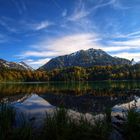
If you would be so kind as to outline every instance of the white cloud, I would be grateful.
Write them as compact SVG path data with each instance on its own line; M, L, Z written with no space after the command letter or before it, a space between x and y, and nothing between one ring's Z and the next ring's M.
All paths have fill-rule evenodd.
M76 34L70 35L54 38L49 40L45 38L45 39L40 42L35 44L35 45L30 46L30 50L28 50L24 52L20 55L20 58L24 59L32 57L41 58L43 59L38 59L38 61L34 62L30 62L34 65L43 65L46 60L50 60L51 58L67 54L73 53L73 52L81 50L81 49L86 50L90 48L99 49L103 49L104 51L111 52L115 52L116 50L116 53L113 53L117 56L122 57L130 59L135 58L136 60L140 59L139 54L133 53L117 53L117 51L121 51L123 52L133 48L134 49L139 49L138 44L140 44L140 40L136 40L122 41L115 42L117 41L111 42L112 43L108 46L104 46L98 43L100 41L101 37L101 36L98 35L93 33L82 33L80 34Z
M124 46L129 46L131 48L136 47L134 48L139 48L140 44L140 38L136 38L138 39L130 39L126 41L114 41L110 43L113 45L119 46L118 45L123 47Z
M43 58L45 59L40 59L36 60L30 59L24 60L24 62L31 66L35 69L36 69L40 66L44 65L46 63L51 59L48 58Z
M133 39L140 38L140 32L138 31L139 32L134 32L126 34L122 34L118 33L114 35L112 35L112 38L116 38L127 39Z
M24 58L32 56L37 57L55 57L61 55L69 54L82 49L85 50L91 48L96 48L94 49L101 48L101 44L100 46L97 42L99 39L96 34L92 34L86 33L88 34L82 33L84 34L78 34L70 35L54 39L53 39L49 41L45 39L41 42L36 44L37 45L30 46L33 48L31 48L32 50L27 51L20 55L20 57L24 57ZM33 50L35 51L32 51Z
M23 61L31 65L35 65L38 64L36 65L43 64L44 64L50 60L51 59L46 58L42 59L37 59L39 60L28 59Z
M123 53L118 53L113 55L115 56L128 59L131 60L132 60L133 57L135 60L136 61L140 61L140 52L133 53L129 52L131 53L127 52L121 52Z
M128 59L131 60L133 57L135 60L136 61L140 61L140 38L135 38L135 36L133 40L133 38L129 39L128 38L128 36L131 36L139 34L139 30L138 32L131 33L126 36L126 39L128 40L123 41L113 41L109 42L109 47L103 49L106 51L111 52L113 51L114 52L114 56L115 56ZM132 52L129 51L132 50L132 49L136 51L134 52L130 51ZM119 51L119 53L116 52Z
M50 21L46 20L41 21L23 20L18 20L16 21L15 19L3 16L2 16L0 20L0 25L4 27L3 28L9 32L10 33L14 33L19 34L27 32L29 36L31 32L32 34L34 33L30 31L38 31L48 28L50 26L54 25L54 23Z
M85 11L84 9L82 10L81 10L77 12L76 12L71 16L68 18L68 20L73 21L75 21L87 16L87 14L88 16L90 12L89 11Z
M72 14L68 17L68 20L73 21L75 21L87 16L88 15L90 14L90 10L88 10L85 6L85 2L81 1L83 0L78 0L74 9Z
M36 21L28 20L30 21L23 20L18 22L17 21L19 28L20 26L19 30L21 31L25 31L23 32L27 31L25 32L34 31L39 31L45 29L46 29L52 25L54 25L54 23L50 21L46 20L40 21ZM27 34L30 35L30 34L31 33ZM31 34L33 34L32 32Z
M94 7L94 5L91 7L87 6L85 3L85 1L81 0L79 0L76 6L75 7L74 11L68 18L68 20L72 21L76 21L82 18L84 18L91 14L92 12L92 16L94 14L95 10L98 10L96 9L100 8L110 5L115 5L116 1L117 0L110 0L107 2L103 2L102 0L98 2L98 5L97 3ZM91 4L92 6L92 3Z
M47 51L43 50L45 51L41 50L37 51L39 50L35 51L29 51L25 52L22 56L21 54L21 58L30 57L28 56L39 57L56 57L54 56L58 55L58 53L51 51Z
M38 30L36 31L44 29L50 26L51 25L53 24L48 21L43 21L37 24L34 24L33 26L34 30Z
M26 51L19 55L21 57L19 58L26 59L31 57L35 57L39 60L30 62L31 65L41 66L42 65L49 60L54 57L60 56L63 55L68 54L81 50L81 49L86 50L90 48L99 49L101 49L108 52L114 52L114 55L119 57L123 57L132 60L130 59L135 58L137 62L139 59L140 61L140 53L129 53L130 49L134 49L137 50L139 49L140 39L132 39L125 41L109 41L108 44L110 44L105 46L98 43L102 40L102 36L99 35L94 33L80 33L76 34L73 34L49 39L44 38L43 40L37 43L36 43L29 47L30 49ZM120 52L122 53L118 53L118 51Z
M133 32L132 32L127 35L130 36L140 35L140 30L137 31Z
M104 47L103 50L108 52L112 52L113 50L113 52L118 51L125 51L133 48L130 46L110 46L108 47ZM136 45L135 47L134 45L133 49L137 49Z
M57 52L64 54L71 53L75 51L77 51L81 49L85 49L83 50L90 48L94 46L95 48L99 48L99 44L97 44L98 37L96 36L98 35L88 33L84 33L82 34L78 34L70 35L59 38L55 40L51 40L53 41L49 42L48 47L49 45L48 49Z
M49 40L49 41L45 39L44 40L40 42L35 45L30 46L30 50L28 50L22 53L22 54L18 56L21 59L25 59L25 62L30 65L36 68L44 64L50 60L51 58L62 55L73 53L73 52L81 50L81 49L86 50L90 48L94 48L97 49L101 48L101 45L96 42L99 40L99 39L97 35L96 34L82 33L83 34L79 34L69 35L57 38ZM36 59L35 61L31 59L27 59L31 57L36 57L37 61ZM40 59L37 59L38 58Z

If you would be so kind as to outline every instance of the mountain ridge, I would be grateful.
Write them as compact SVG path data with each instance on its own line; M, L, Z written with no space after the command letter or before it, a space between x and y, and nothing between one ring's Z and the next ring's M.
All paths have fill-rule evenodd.
M2 59L0 59L0 69L9 69L22 70L33 70L33 68L25 63L26 62L20 61L22 62L13 62Z
M110 55L104 51L100 49L95 49L91 48L87 50L82 50L66 55L60 56L53 58L48 62L39 68L39 70L52 70L56 68L61 68L74 66L87 67L98 66L115 65L123 65L125 64L130 65L131 63L131 61L124 58L122 58L114 57Z

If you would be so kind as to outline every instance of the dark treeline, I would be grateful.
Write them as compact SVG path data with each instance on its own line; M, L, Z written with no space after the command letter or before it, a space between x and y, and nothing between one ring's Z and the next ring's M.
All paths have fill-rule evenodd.
M21 82L25 82L40 81L48 81L49 79L47 72L39 71L30 71L18 70L10 69L12 70L7 69L4 69L0 70L0 82L10 81Z
M55 69L51 71L42 71L38 70L34 71L12 70L4 69L0 70L0 80L1 82L6 81L19 81L23 82L36 81L87 81L106 80L140 80L140 64L135 64L137 65L129 66L131 65L115 66L96 66L88 68L78 67L72 67L60 69Z

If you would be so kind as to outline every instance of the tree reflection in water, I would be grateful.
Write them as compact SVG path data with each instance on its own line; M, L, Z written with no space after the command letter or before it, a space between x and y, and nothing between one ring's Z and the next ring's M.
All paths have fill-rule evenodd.
M74 82L68 83L60 82L40 83L16 83L14 84L10 83L4 84L0 84L0 99L6 98L10 102L15 101L19 99L28 94L30 94L34 93L38 94L42 97L48 101L53 105L58 106L62 105L66 107L66 108L70 108L82 112L89 112L98 113L103 111L107 108L109 108L117 104L118 104L131 101L135 95L139 96L140 94L140 82L125 81L120 81L122 82Z

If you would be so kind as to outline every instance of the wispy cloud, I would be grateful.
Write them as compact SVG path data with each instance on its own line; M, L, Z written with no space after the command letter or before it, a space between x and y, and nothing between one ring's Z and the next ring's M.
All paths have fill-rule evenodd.
M83 34L79 34L69 35L50 40L51 41L46 40L46 39L39 43L35 45L33 45L31 49L33 49L36 51L27 51L25 52L20 56L25 57L35 56L38 57L52 57L67 54L72 53L81 49L87 50L85 49L92 48L94 45L94 48L98 48L102 47L96 42L100 39L95 35L87 33L88 34L84 33Z
M54 23L48 20L36 21L28 21L24 20L18 23L21 28L18 29L22 31L23 29L24 33L26 30L29 34L29 31L40 31L48 29L50 26L54 25Z
M49 58L57 56L59 54L56 52L43 50L41 49L39 50L37 50L33 51L35 50L31 51L32 50L24 52L23 54L19 55L21 58L32 57L30 56L35 57L51 57ZM40 46L39 45L39 47L40 47Z
M60 4L55 0L51 0L51 2L55 5L57 9L62 10L64 9L60 6Z
M125 16L120 16L125 13L127 15L128 19L131 18L133 23L133 16L130 14L134 14L134 9L131 13L129 10L130 16L128 16L126 12L130 8L131 4L127 4L125 0L124 1L118 0L79 0L71 2L69 6L57 0L51 0L49 3L50 8L47 9L48 4L45 10L45 4L42 2L38 3L33 1L29 2L22 0L11 0L13 5L16 10L13 10L14 16L17 19L12 19L4 17L0 17L0 25L2 29L3 33L6 31L7 36L10 35L17 38L22 38L21 45L23 47L22 40L26 44L32 44L26 46L24 51L18 56L23 59L28 60L28 64L40 66L50 59L54 57L71 53L83 49L85 50L90 48L101 49L108 52L118 56L122 57L122 55L127 58L136 57L138 60L138 53L131 53L133 48L133 52L137 50L139 51L140 37L140 29L136 28L131 30L132 24L127 25L127 21L132 21L128 20L121 21ZM0 35L0 43L7 41L7 37ZM55 18L54 14L59 15ZM138 19L135 23L139 24ZM48 12L43 14L44 10ZM38 8L37 12L33 11ZM53 9L55 12L51 13ZM135 12L135 16L138 17L136 13ZM28 7L32 5L34 7ZM135 32L129 32L133 30ZM11 17L10 15L6 17ZM40 13L42 14L40 17ZM124 26L124 30L122 29ZM34 15L31 17L29 16ZM107 13L112 12L113 13Z
M137 31L126 33L127 34L122 33L118 33L114 35L111 35L112 38L116 38L125 39L129 40L134 39L140 38L140 31L138 28Z
M97 9L110 5L111 5L115 6L119 8L120 4L120 3L117 2L118 0L109 0L106 2L104 2L103 0L97 1L99 2L95 5L92 3L90 4L94 6L85 5L87 4L87 2L86 4L84 0L78 0L78 1L74 9L74 11L68 18L68 20L72 21L76 21L82 18L84 18L91 14L92 12L92 16L94 14ZM116 5L116 1L117 3Z
M53 25L54 25L54 23L47 20L37 21L33 21L27 20L29 21L24 20L20 20L16 21L17 20L7 17L1 17L0 22L0 26L1 26L5 29L10 33L24 33L28 32L29 35L31 33L32 35L32 31L37 31L44 30Z
M58 56L72 53L76 51L78 51L82 49L85 50L90 48L94 48L98 49L101 48L100 44L98 44L98 40L99 40L98 36L95 34L84 33L80 34L76 34L64 36L49 40L45 39L42 41L36 44L32 44L34 45L30 46L30 50L28 50L19 55L18 54L18 58L22 59L26 59L32 57L36 58L38 60L35 62L30 62L31 65L35 65L36 64L39 66L43 65L46 60L49 60L54 57ZM40 59L41 58L43 59Z
M102 49L105 51L109 52L110 53L115 52L113 53L117 53L119 51L128 51L133 48L130 46L106 46L108 47L104 46ZM139 47L134 46L133 49L137 49Z
M122 53L117 53L113 55L115 56L128 59L131 60L133 59L131 58L135 58L135 61L140 61L140 52L134 52L136 53L128 52L120 52Z
M9 24L7 20L4 20L6 19L2 17L0 20L0 25L4 27L7 31L12 32L17 32L17 29L13 27L10 25Z
M122 49L124 47L128 47L130 49L135 49L133 48L138 49L139 49L140 45L140 38L135 38L137 39L131 39L122 41L118 40L120 41L113 41L109 42L111 46L112 45L117 47L118 46L122 46Z
M27 7L24 0L11 0L11 1L18 11L18 12L21 16L23 14L27 11Z
M75 21L87 16L88 15L90 14L90 10L86 9L85 4L86 3L81 0L78 0L78 4L77 2L75 8L74 6L74 11L68 18L68 20L73 21Z
M114 55L115 56L124 57L129 59L136 58L136 60L140 59L139 54L140 53L133 53L128 50L132 49L132 48L136 50L139 49L140 40L139 39L135 39L124 41L107 41L108 45L103 45L101 44L102 36L99 35L95 33L83 33L79 34L73 34L60 37L52 38L54 39L46 39L46 38L40 42L32 45L31 47L30 45L30 49L17 56L23 59L28 59L26 58L34 57L38 59L37 62L39 61L38 66L44 64L45 60L48 60L54 57L67 54L73 53L73 52L81 50L81 49L86 50L90 48L99 49L101 49L110 53ZM42 58L41 61L40 60L39 62L40 58ZM34 65L36 64L35 62Z
M33 29L38 31L44 29L48 28L50 26L54 24L48 21L42 21L42 22L35 24L33 24Z
M125 3L125 6L122 2L124 1L118 0L112 0L111 3L113 7L114 8L118 10L127 10L131 8L133 7L127 6Z
M42 58L44 59L33 60L35 59L30 59L24 60L24 62L31 66L35 69L36 69L40 66L43 65L51 59L47 58Z
M7 44L11 43L16 42L16 43L20 41L18 38L16 38L13 36L5 34L1 34L0 32L0 42L1 44L5 44L9 43Z
M126 58L130 60L133 58L136 60L134 61L140 61L140 37L136 36L139 34L139 30L138 32L128 33L130 34L120 36L121 39L122 36L122 41L120 38L119 40L115 41L108 41L108 43L107 41L108 45L107 49L105 46L104 50L109 52L113 55L119 57L121 57Z

